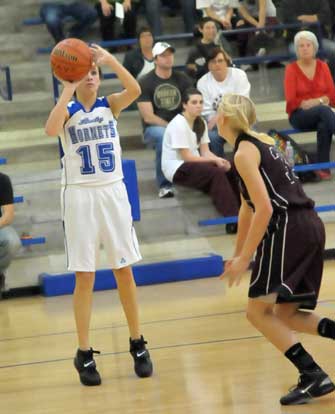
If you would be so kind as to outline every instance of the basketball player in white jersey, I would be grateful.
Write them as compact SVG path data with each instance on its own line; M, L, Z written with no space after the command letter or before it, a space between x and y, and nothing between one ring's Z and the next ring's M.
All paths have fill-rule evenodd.
M65 237L65 245L68 263L68 270L76 272L76 283L74 294L74 309L79 345L74 361L81 383L85 385L98 385L102 382L93 357L94 351L90 345L89 330L92 302L92 295L100 245L102 242L108 255L118 287L120 299L127 319L130 333L130 352L134 359L134 370L139 377L147 377L152 375L152 364L149 353L145 346L146 342L140 332L136 290L131 265L141 259L136 236L132 221L131 210L123 178L121 159L121 150L117 126L117 119L121 111L132 103L140 94L140 88L137 82L127 70L109 53L95 44L91 48L95 63L85 78L78 82L71 83L63 81L63 90L47 121L45 130L48 136L60 136L64 154L62 161L63 166L61 198ZM105 65L116 74L124 89L120 92L104 97L97 97L100 80L100 65Z

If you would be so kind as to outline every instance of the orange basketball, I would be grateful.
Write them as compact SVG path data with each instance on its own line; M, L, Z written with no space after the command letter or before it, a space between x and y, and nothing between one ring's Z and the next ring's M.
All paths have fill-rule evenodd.
M81 40L74 38L68 38L58 43L53 49L50 56L50 61L52 70L57 77L65 81L78 81L87 75L92 66L93 62L92 52L87 44Z

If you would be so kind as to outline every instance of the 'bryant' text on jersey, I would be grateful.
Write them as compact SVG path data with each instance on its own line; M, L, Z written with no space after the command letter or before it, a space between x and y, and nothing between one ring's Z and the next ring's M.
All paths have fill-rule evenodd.
M73 126L69 127L68 130L72 143L75 144L89 141L93 140L97 140L109 138L114 138L116 135L116 131L114 121L109 121L108 124L98 125L80 128ZM88 120L90 119L86 118L81 121L80 125L81 124L86 124L97 121L97 117L93 120Z

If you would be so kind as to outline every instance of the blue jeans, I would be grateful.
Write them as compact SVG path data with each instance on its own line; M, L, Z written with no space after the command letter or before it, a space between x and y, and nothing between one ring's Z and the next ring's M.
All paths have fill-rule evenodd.
M219 157L223 158L224 154L224 139L219 136L217 127L215 126L212 130L208 130L208 134L210 139L210 144L209 144L211 152L212 152Z
M196 12L196 4L195 0L181 0L180 3L181 3L183 20L184 22L185 32L189 33L190 32L194 33L193 32L195 28Z
M145 15L149 25L153 32L153 35L156 36L161 35L162 31L161 20L161 0L146 0L144 1L145 5Z
M330 158L330 152L332 140L332 136L335 132L335 115L331 108L325 105L319 105L307 110L298 109L291 114L289 120L293 127L302 130L316 129L317 133L317 154L318 162L329 162Z
M154 146L156 153L156 181L159 188L166 187L171 187L172 185L165 177L162 171L161 167L162 149L162 145L164 133L166 128L161 126L147 126L144 131L144 140L145 144Z
M161 14L161 0L144 0L145 8L145 15L148 22L153 32L154 36L162 35ZM195 24L196 11L195 4L195 0L181 0L180 2L182 10L182 14L184 22L185 30L187 32L193 32Z
M93 24L97 18L97 12L94 7L82 1L76 1L78 2L73 2L67 5L60 2L46 3L41 5L40 11L40 15L46 25L48 30L54 39L56 43L64 39L65 35L63 29L63 21L68 17L72 17L76 22L70 29L69 37L73 37L80 38L91 24Z
M17 251L21 245L20 240L16 232L13 228L9 226L4 226L6 227L0 228L0 273L3 273L9 266L11 262Z

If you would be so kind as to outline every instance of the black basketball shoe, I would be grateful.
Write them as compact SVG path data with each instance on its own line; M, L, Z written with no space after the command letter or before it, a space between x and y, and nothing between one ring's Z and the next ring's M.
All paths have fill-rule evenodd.
M0 299L2 298L2 294L5 289L5 275L2 273L0 273Z
M77 370L79 374L80 380L83 385L90 386L95 386L101 384L101 378L99 373L96 368L96 364L93 355L95 353L100 355L100 351L96 351L91 348L87 351L83 351L78 348L76 355L74 359L74 365Z
M238 229L238 224L236 223L227 223L226 226L226 233L229 234L236 234Z
M130 352L134 360L134 369L137 376L142 378L151 376L153 371L153 367L149 352L146 348L147 343L141 335L140 339L132 340L131 338L129 339L130 345Z
M298 384L291 389L288 394L284 396L279 400L282 405L293 405L304 404L310 401L311 399L325 395L334 391L335 390L335 386L329 377L322 369L317 369L312 371L306 371L302 373L299 378Z

